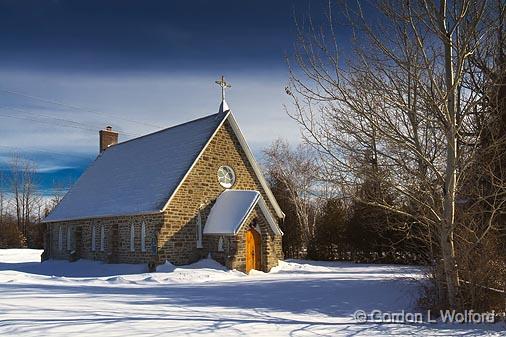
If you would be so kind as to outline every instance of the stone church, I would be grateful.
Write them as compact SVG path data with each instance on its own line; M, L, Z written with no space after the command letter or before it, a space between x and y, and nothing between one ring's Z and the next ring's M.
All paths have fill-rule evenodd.
M44 254L46 258L76 260L81 258L116 263L147 263L151 269L167 260L176 265L188 264L209 256L231 269L248 272L252 269L268 271L283 258L281 246L282 232L278 226L284 215L272 193L231 111L223 99L218 113L123 142L118 143L118 134L109 127L100 131L100 154L82 175L57 206L43 221L47 224L46 245Z

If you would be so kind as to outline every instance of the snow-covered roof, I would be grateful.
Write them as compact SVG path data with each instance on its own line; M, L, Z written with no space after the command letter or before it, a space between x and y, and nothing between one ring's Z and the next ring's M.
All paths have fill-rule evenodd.
M166 129L128 141L114 145L102 152L78 180L54 210L43 221L50 222L77 219L159 212L176 189L214 133L227 117L227 113L218 113Z
M236 235L239 231L247 218L258 203L262 212L275 234L282 235L282 232L270 213L261 195L258 191L250 190L225 190L217 199L211 210L204 227L204 234L209 235Z
M228 121L278 217L284 219L284 214L280 208L261 171L231 111L220 108L220 113L211 115L111 146L99 155L55 208L42 222L68 221L68 220L154 213L164 211L222 124ZM261 199L264 206L265 202Z

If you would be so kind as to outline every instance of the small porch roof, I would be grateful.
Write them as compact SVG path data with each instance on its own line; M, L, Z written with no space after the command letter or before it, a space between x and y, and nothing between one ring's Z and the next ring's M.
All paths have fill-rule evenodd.
M245 221L257 204L267 221L276 235L281 235L283 234L278 225L270 213L264 200L259 192L254 190L225 190L217 199L211 210L204 227L203 235L236 235L240 230Z

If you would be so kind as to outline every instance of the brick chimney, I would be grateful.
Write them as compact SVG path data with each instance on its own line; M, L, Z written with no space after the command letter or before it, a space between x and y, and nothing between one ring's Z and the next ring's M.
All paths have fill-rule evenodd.
M118 143L118 132L113 131L111 126L108 126L104 129L99 131L99 140L100 154L110 146Z

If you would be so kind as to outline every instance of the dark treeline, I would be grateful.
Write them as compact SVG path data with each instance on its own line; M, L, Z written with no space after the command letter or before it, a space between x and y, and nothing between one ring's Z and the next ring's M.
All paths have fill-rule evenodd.
M344 194L332 189L329 183L321 181L315 175L312 184L300 184L301 180L308 181L304 174L313 174L320 169L314 153L300 146L293 151L286 142L277 140L266 152L268 173L271 182L272 190L285 214L285 218L281 226L284 233L283 242L283 250L286 258L304 258L318 260L336 260L377 263L426 264L430 264L430 248L416 235L407 235L399 224L403 223L407 226L416 227L409 218L366 203L365 199L374 200L375 196L393 198L392 193L378 184L366 181L351 193ZM308 162L314 163L310 170L302 169ZM301 215L300 209L305 209L307 214ZM307 195L303 200L299 195ZM306 187L307 191L297 190ZM301 217L308 219L300 221ZM298 203L306 205L301 207ZM296 194L289 191L295 190Z

